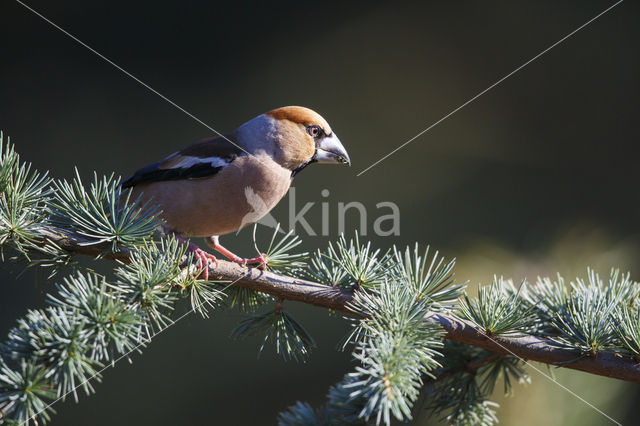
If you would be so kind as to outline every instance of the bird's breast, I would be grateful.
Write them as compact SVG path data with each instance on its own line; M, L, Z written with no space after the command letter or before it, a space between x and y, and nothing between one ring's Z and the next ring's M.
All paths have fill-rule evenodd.
M258 156L248 155L236 159L217 174L208 178L158 182L136 186L134 192L142 192L142 198L159 206L162 211L161 217L166 221L167 226L184 236L201 237L231 233L257 221L270 211L285 195L290 185L291 171L282 167L267 156Z

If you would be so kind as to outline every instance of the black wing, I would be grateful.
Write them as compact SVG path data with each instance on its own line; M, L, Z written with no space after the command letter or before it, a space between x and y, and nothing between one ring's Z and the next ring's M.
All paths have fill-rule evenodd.
M147 166L137 171L122 183L122 187L126 188L141 184L161 181L202 178L214 175L223 169L239 156L246 155L246 151L222 137L214 137L197 142L179 151L160 161Z

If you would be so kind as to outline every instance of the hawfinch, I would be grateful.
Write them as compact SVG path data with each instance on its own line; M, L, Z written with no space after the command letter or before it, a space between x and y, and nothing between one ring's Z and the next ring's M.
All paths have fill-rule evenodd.
M276 109L255 117L228 134L199 141L180 150L159 161L139 170L121 184L123 188L132 188L132 195L159 207L166 231L179 237L205 237L208 245L234 262L243 263L265 263L262 255L252 259L242 259L219 245L218 236L238 231L243 226L256 222L273 208L287 192L294 176L311 163L344 163L350 165L350 159L344 147L323 117L308 108L289 106ZM189 247L203 272L204 278L208 280L208 261L216 262L216 258L190 242Z

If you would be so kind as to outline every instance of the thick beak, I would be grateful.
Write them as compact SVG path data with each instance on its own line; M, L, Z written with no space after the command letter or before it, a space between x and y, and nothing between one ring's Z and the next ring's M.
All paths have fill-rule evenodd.
M351 165L350 159L348 154L334 132L333 134L322 139L316 150L316 159L318 163L334 163Z

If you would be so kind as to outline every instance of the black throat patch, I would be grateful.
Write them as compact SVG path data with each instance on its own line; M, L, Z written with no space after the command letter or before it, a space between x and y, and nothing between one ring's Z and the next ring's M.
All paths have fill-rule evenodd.
M317 157L317 151L316 151L313 156L310 160L302 164L293 170L292 169L291 178L292 180L296 175L310 164L317 162L316 155Z

